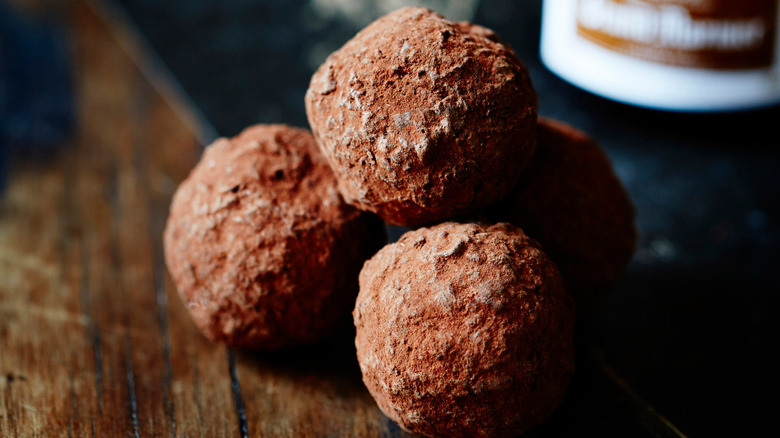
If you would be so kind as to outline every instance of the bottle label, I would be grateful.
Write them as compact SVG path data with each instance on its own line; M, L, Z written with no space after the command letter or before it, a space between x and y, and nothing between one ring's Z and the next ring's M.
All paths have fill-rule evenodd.
M778 16L778 0L579 0L577 12L577 31L580 36L608 49L630 56L658 63L679 66L714 69L751 69L769 67L774 62Z

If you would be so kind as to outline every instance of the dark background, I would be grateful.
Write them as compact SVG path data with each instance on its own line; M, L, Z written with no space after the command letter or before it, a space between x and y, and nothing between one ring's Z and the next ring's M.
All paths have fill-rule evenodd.
M599 313L579 322L579 335L598 345L611 367L643 398L689 437L780 437L774 417L780 380L777 376L778 326L775 315L780 305L780 155L780 107L736 113L712 114L670 113L636 108L595 97L562 81L544 68L538 57L540 1L481 0L471 20L491 28L510 44L529 68L539 96L540 114L566 121L591 134L607 150L636 207L641 242L626 275ZM158 56L156 70L173 75L209 125L203 132L231 136L250 124L271 122L307 126L303 97L312 73L323 59L381 12L372 2L352 2L341 0L248 0L206 1L110 0L105 3L114 14L127 15ZM8 116L4 116L0 139L0 175L3 143L8 143ZM0 104L0 115L11 110Z

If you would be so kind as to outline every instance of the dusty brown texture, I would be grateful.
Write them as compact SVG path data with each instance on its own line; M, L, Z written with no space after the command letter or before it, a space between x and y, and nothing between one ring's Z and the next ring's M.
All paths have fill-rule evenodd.
M176 101L173 94L162 95L135 66L124 48L138 54L136 62L148 60L132 29L119 17L101 9L105 2L65 1L60 16L68 30L77 121L73 136L61 146L68 151L42 164L18 159L10 170L0 209L0 437L159 437L301 437L320 436L409 438L384 417L363 384L349 339L337 337L310 347L269 354L235 353L200 336L165 270L162 237L175 186L189 174L202 152L186 102ZM648 406L603 362L590 361L585 353L580 375L589 385L576 387L575 402L557 413L557 421L549 421L540 437L603 436L606 429L628 431L624 436L682 438Z
M592 311L624 271L634 252L637 239L634 208L620 181L615 174L608 158L598 145L585 134L561 122L549 119L540 119L538 127L538 149L531 166L511 195L490 212L490 216L496 221L506 221L519 226L529 235L540 242L551 258L559 267L569 292L574 296L579 311Z
M334 178L308 131L281 125L257 126L247 129L234 139L220 139L207 148L201 160L174 196L165 235L166 260L172 277L196 324L207 337L235 346L268 349L308 342L327 334L347 313L357 292L356 276L378 236L384 236L378 222L343 202L337 190Z
M488 29L467 23L453 23L426 9L404 8L375 21L330 56L313 76L306 97L306 110L314 135L336 174L341 192L347 201L361 209L376 212L388 223L412 226L438 221L469 212L504 197L512 188L535 149L536 96L526 69L510 50Z
M484 225L448 223L405 233L398 242L385 247L367 262L360 274L360 292L353 315L357 330L356 347L364 382L384 413L407 430L431 436L514 436L542 422L561 401L574 368L573 337L573 303L563 288L557 268L520 229L509 224Z

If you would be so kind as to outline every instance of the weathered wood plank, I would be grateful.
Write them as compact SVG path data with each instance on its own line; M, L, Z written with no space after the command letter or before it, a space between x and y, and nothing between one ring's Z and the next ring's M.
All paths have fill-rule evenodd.
M114 152L117 189L114 210L119 262L122 266L123 314L116 316L125 321L126 331L124 342L125 375L131 432L144 436L227 436L235 431L234 422L223 410L231 401L230 382L227 370L227 356L224 348L207 342L198 334L166 277L160 240L170 198L176 185L188 173L199 153L193 134L160 96L153 91L122 52L125 64L119 69L135 72L135 78L128 78L124 91L116 90L116 104L124 114L124 126L113 132L114 136L97 143L114 145L102 152L109 156ZM106 73L111 77L121 72Z
M47 220L57 216L62 207L62 171L51 165L24 166L6 194L6 199L0 210L0 310L0 426L2 433L11 435L44 434L52 430L44 424L47 418L56 419L60 426L66 426L68 417L72 410L72 399L69 391L76 367L74 351L83 347L82 342L69 343L68 333L83 331L84 321L77 309L68 299L72 292L71 285L62 281L65 274L61 267L58 251L59 239L59 225L56 220ZM62 390L51 393L49 382ZM39 403L42 398L48 401L44 404Z
M79 122L73 144L49 164L16 163L0 216L0 372L0 436L66 435L77 436L229 436L236 432L235 421L222 407L233 403L225 348L206 342L196 331L166 277L160 239L170 197L201 151L191 130L150 85L113 39L104 22L82 2L67 3L72 33L74 74Z
M406 436L381 413L363 384L355 353L352 330L345 330L316 345L278 352L256 353L243 352L237 355L237 372L246 406L247 425L251 435L290 437L306 436L316 432L316 436Z

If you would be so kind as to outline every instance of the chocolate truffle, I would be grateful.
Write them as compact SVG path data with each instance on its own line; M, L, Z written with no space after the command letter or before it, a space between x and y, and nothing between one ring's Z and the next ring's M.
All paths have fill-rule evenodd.
M308 131L281 125L258 125L247 129L235 138L218 140L206 149L200 161L174 195L164 236L166 263L180 295L196 324L206 337L232 346L259 349L271 349L309 342L328 334L338 323L348 320L357 292L357 276L364 261L378 246L371 244L384 235L379 220L344 203L337 190L334 177Z
M383 17L369 25L326 60L313 76L305 98L308 118L318 144L333 168L345 200L361 209L378 213L387 223L414 226L435 222L473 211L507 195L535 150L536 96L526 69L507 46L501 43L492 31L472 24L451 22L427 9L404 8Z
M538 126L538 148L532 164L510 196L495 207L489 214L493 220L509 222L521 227L530 236L539 241L552 260L558 265L568 291L574 296L579 310L592 311L621 275L634 252L637 238L633 205L615 173L608 158L596 143L583 133L561 122L549 119L540 119Z
M395 243L384 247L366 263L360 274L360 290L353 316L357 330L356 347L364 382L383 412L406 430L430 436L465 437L514 436L542 422L561 402L574 368L573 335L574 312L572 300L563 288L557 268L530 238L511 224L485 225L449 222L408 232Z

